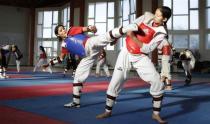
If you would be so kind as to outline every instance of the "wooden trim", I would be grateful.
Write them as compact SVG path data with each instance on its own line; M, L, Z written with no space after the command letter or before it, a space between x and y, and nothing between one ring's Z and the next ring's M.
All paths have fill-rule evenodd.
M80 25L83 26L84 26L84 22L85 18L84 19L85 15L85 0L81 0L80 9Z
M80 26L84 26L85 14L84 16L85 12L85 0L74 0L70 1L70 14L71 12L70 19L70 26L73 26L74 22L73 23L74 17L74 10L75 8L79 8L80 10L80 17L79 24Z
M30 14L29 21L30 22L29 25L29 42L28 46L29 50L28 48L29 52L29 58L28 56L29 61L28 64L32 66L33 65L34 53L34 41L35 39L34 38L35 34L34 36L35 30L35 8L31 8L30 10Z
M143 1L141 0L137 0L136 3L136 17L138 17L142 15L143 14L142 10L143 6L142 8Z
M40 0L42 1L38 0L39 1L35 0L6 0L2 1L2 0L0 1L0 5L12 6L17 7L32 8L30 7L34 8L38 8L49 7L55 7L64 5L69 2L71 1L69 0L61 0L63 1L55 0L50 0L46 1Z
M152 61L156 66L158 63L158 51L156 48L152 53ZM152 0L152 12L155 13L155 12L158 7L158 0Z

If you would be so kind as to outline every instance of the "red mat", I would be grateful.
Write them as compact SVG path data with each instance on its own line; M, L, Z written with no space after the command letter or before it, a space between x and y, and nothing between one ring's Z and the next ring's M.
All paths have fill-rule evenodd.
M52 119L51 119L48 117L42 116L28 112L22 111L17 109L4 106L0 106L0 113L2 113L0 117L0 123L3 124L67 124L67 123L60 121Z
M12 87L0 88L1 95L0 96L0 100L18 99L22 98L26 98L44 96L56 95L67 94L71 94L72 92L72 83L66 83L62 84L58 83L60 84L55 84L36 86L30 86L16 87ZM104 81L103 82L85 83L83 90L84 93L89 92L106 91L108 86L108 82ZM148 85L145 82L139 79L133 79L127 81L124 86L126 88L135 88Z
M32 76L30 75L17 74L8 74L9 78L32 78Z

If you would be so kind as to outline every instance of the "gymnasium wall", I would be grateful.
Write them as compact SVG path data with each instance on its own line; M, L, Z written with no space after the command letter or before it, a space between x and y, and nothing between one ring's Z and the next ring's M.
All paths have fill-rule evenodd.
M0 45L9 44L14 44L18 45L18 46L22 52L24 57L21 62L21 65L27 65L28 59L28 42L29 36L28 26L29 20L28 22L29 14L29 9L25 8L16 7L6 6L0 6ZM10 64L13 65L15 64L15 60L14 57L11 57Z

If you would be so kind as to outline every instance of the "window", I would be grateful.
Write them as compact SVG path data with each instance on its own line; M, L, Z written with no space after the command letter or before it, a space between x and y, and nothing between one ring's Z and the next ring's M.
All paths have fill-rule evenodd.
M96 35L103 34L110 30L114 28L114 4L115 6L114 2L95 2L93 3L88 3L88 25L94 25L98 28L97 29ZM114 50L114 46L111 46L109 45L105 48L108 50Z
M163 0L163 5L166 6L170 7L173 11L171 18L168 20L167 25L169 30L172 35L172 39L171 37L173 43L176 48L182 48L199 49L199 10L198 4L199 6L199 0Z
M88 25L96 25L96 26L98 30L96 34L103 34L112 29L115 27L122 25L127 25L133 21L136 17L136 0L118 0L117 5L118 6L117 11L119 13L115 13L115 2L106 2L108 1L102 2L94 2L88 3L88 16L87 14L88 21ZM122 47L124 42L125 38L120 38L120 48ZM114 46L107 45L107 50L114 50ZM116 26L115 24L115 20L113 19L117 19ZM115 15L116 14L118 15Z
M210 48L210 0L206 0L206 23L207 21L206 25L207 29L207 34L206 32L207 36L206 34L206 40L205 44L207 44L205 46L207 47L205 48L209 50Z
M187 48L188 46L188 39L187 41L188 37L187 35L174 35L174 47L177 48Z
M206 48L206 49L210 49L210 34L207 34L207 38L206 45L207 43Z
M118 25L122 25L123 26L127 25L132 22L132 21L136 19L136 0L120 0L118 4L119 8L118 9ZM119 49L120 49L124 46L125 42L125 37L121 38L120 37L120 42Z
M63 6L62 6L60 11L57 10L59 9L53 9L49 8L45 9L38 9L37 12L36 27L37 25L36 32L36 40L37 46L34 48L38 50L40 45L42 45L44 47L47 54L50 58L58 56L58 52L60 49L60 45L57 38L54 33L54 31L55 27L59 24L63 24L64 25L66 29L68 29L70 25L70 8L69 3ZM37 58L39 56L37 52L36 54Z
M61 13L61 21L63 25L64 25L66 29L69 29L70 23L70 7L68 6L64 8Z
M41 10L37 12L37 33L36 37L37 43L37 52L40 45L41 45L45 48L47 55L48 56L52 57L53 56L57 56L57 52L58 42L56 37L54 33L54 29L55 27L58 23L58 11L54 10ZM38 57L38 54L37 55Z
M189 48L192 49L199 49L199 35L197 34L192 34L191 36L190 34L189 41L190 41Z

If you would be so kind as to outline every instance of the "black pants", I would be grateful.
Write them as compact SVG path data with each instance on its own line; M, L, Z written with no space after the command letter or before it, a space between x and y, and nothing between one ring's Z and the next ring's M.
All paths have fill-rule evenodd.
M0 53L1 54L0 57L0 65L1 67L5 67L6 68L7 67L6 60L6 56L4 54Z

